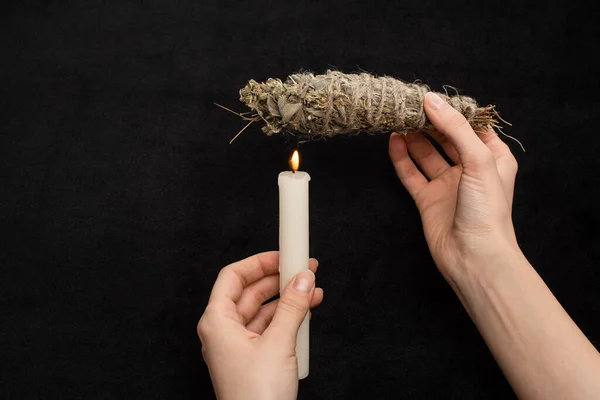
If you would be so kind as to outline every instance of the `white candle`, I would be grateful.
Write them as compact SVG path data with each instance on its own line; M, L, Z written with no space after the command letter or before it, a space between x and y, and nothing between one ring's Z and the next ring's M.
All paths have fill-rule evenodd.
M280 290L282 290L296 274L309 268L309 212L308 185L310 177L306 172L296 171L298 172L287 171L280 173L278 178L279 192L279 252ZM298 331L297 339L296 352L299 379L307 378L309 371L309 317L308 312ZM291 161L293 171L297 170L299 162L297 150L295 151Z

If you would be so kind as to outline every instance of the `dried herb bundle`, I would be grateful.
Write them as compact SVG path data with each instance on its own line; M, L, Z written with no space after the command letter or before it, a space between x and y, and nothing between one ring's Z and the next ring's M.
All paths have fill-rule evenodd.
M353 74L346 74L336 71L328 71L323 75L315 75L311 73L299 73L289 76L286 81L271 78L261 84L252 79L240 92L240 100L253 110L254 115L244 118L251 121L264 120L265 126L261 129L268 135L288 131L313 136L324 136L329 137L339 134L347 134L383 132L397 132L404 133L412 131L433 129L423 109L424 95L431 90L428 86L418 83L406 83L391 77L375 77L369 73ZM489 128L499 128L499 116L492 105L479 107L474 99L466 96L438 94L453 107L463 114L475 130L485 130Z

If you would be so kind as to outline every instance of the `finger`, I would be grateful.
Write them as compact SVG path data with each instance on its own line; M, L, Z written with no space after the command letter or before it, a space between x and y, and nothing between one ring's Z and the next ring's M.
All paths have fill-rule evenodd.
M439 132L435 130L425 132L430 135L443 149L446 155L451 159L454 164L460 164L460 159L457 151L453 144L449 141L447 137L443 135Z
M430 91L425 97L424 107L430 121L439 132L446 136L456 149L465 173L471 171L476 172L488 170L493 166L493 159L490 151L477 136L464 116L452 107L444 100L440 96Z
M315 277L313 271L307 270L297 274L285 288L282 293L279 300L270 325L265 332L263 336L267 336L269 340L281 341L288 344L295 343L298 330L309 309L315 288Z
M406 137L406 141L409 154L424 173L428 179L432 180L436 178L451 167L435 148L429 140L420 132L414 132L408 134Z
M278 252L274 251L254 255L245 259L232 264L226 267L221 270L214 285L209 299L209 303L214 302L228 304L237 302L242 294L245 287L262 278L278 272L279 256Z
M486 131L478 134L483 143L490 149L495 160L497 168L505 193L505 195L511 209L514 192L514 188L516 176L518 169L518 164L508 145L502 141L500 137L491 128Z
M262 334L271 322L274 314L280 300L278 299L262 306L255 316L246 326L247 329L258 334ZM314 308L322 303L324 294L322 288L316 288L311 301L310 308Z
M398 177L407 190L414 199L417 195L428 183L427 179L423 175L416 166L408 154L407 146L405 137L400 134L394 133L390 136L389 149L389 154Z
M277 273L263 278L253 283L245 288L237 304L237 308L241 323L245 325L254 317L261 307L262 304L276 295L279 291L279 283L280 275ZM318 265L318 261L312 257L309 261L309 269L314 272L316 272Z

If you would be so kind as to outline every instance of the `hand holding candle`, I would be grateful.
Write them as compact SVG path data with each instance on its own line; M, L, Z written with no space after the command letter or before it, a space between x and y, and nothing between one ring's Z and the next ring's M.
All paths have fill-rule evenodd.
M279 245L280 249L279 258L280 280L280 289L283 289L296 274L309 268L309 212L308 185L310 177L306 172L298 171L299 163L299 153L295 151L291 160L292 171L281 172L278 177L279 193ZM296 352L299 379L307 378L309 371L309 315L307 314L298 331L297 339Z
M202 343L202 353L209 369L217 399L262 399L297 400L299 377L296 358L290 359L296 347L298 330L310 307L314 307L321 303L323 296L322 288L315 288L314 276L318 263L313 258L309 262L309 270L298 273L282 292L279 299L264 303L279 291L279 253L275 251L257 254L229 265L221 270L211 293L209 303L198 325L198 333Z

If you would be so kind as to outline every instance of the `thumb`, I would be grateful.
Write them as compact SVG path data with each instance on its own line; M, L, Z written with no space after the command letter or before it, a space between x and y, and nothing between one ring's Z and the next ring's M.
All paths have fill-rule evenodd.
M270 326L266 330L264 335L277 337L286 341L295 343L298 330L310 307L315 288L315 274L310 270L306 270L297 274L288 284L282 292Z

